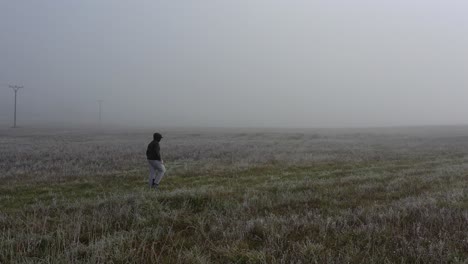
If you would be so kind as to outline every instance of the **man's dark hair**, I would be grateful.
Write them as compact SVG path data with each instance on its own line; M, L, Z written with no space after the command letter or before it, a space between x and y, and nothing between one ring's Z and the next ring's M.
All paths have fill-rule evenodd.
M163 138L161 134L159 133L154 133L153 136L154 141L155 140L159 140Z

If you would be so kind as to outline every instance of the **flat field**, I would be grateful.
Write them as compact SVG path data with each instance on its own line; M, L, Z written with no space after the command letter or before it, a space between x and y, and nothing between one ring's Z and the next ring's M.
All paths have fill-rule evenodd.
M269 129L163 129L162 153L169 170L157 193L147 187L148 171L145 150L153 131L142 129L93 130L89 129L0 129L0 263L468 263L468 127L422 127L390 129L315 129L291 130Z

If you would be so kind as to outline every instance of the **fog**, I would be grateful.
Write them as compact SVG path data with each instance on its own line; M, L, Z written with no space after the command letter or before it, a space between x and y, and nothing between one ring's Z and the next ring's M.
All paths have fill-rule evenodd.
M25 126L44 123L79 124L94 124L98 122L98 100L103 99L103 123L136 126L335 127L434 125L468 124L468 52L468 3L464 1L406 0L303 1L291 0L132 1L122 0L43 0L39 1L1 0L0 8L0 126L11 126L13 115L13 93L7 84L16 84L26 86L18 94L18 124Z

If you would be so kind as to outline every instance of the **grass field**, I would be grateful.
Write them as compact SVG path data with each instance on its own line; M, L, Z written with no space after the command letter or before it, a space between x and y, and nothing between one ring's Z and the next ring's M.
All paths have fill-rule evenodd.
M170 172L162 181L159 193L147 188L147 167L144 152L153 131L143 130L125 131L59 130L41 129L32 133L24 129L0 131L0 263L468 263L468 128L433 128L354 130L206 130L166 130L160 146Z

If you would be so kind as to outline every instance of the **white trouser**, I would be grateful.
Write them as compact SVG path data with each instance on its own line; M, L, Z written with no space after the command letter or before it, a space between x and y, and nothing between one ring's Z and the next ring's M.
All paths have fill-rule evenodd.
M149 181L149 186L152 187L153 179L155 184L159 184L164 175L164 174L166 171L165 167L160 160L148 160L150 172Z

